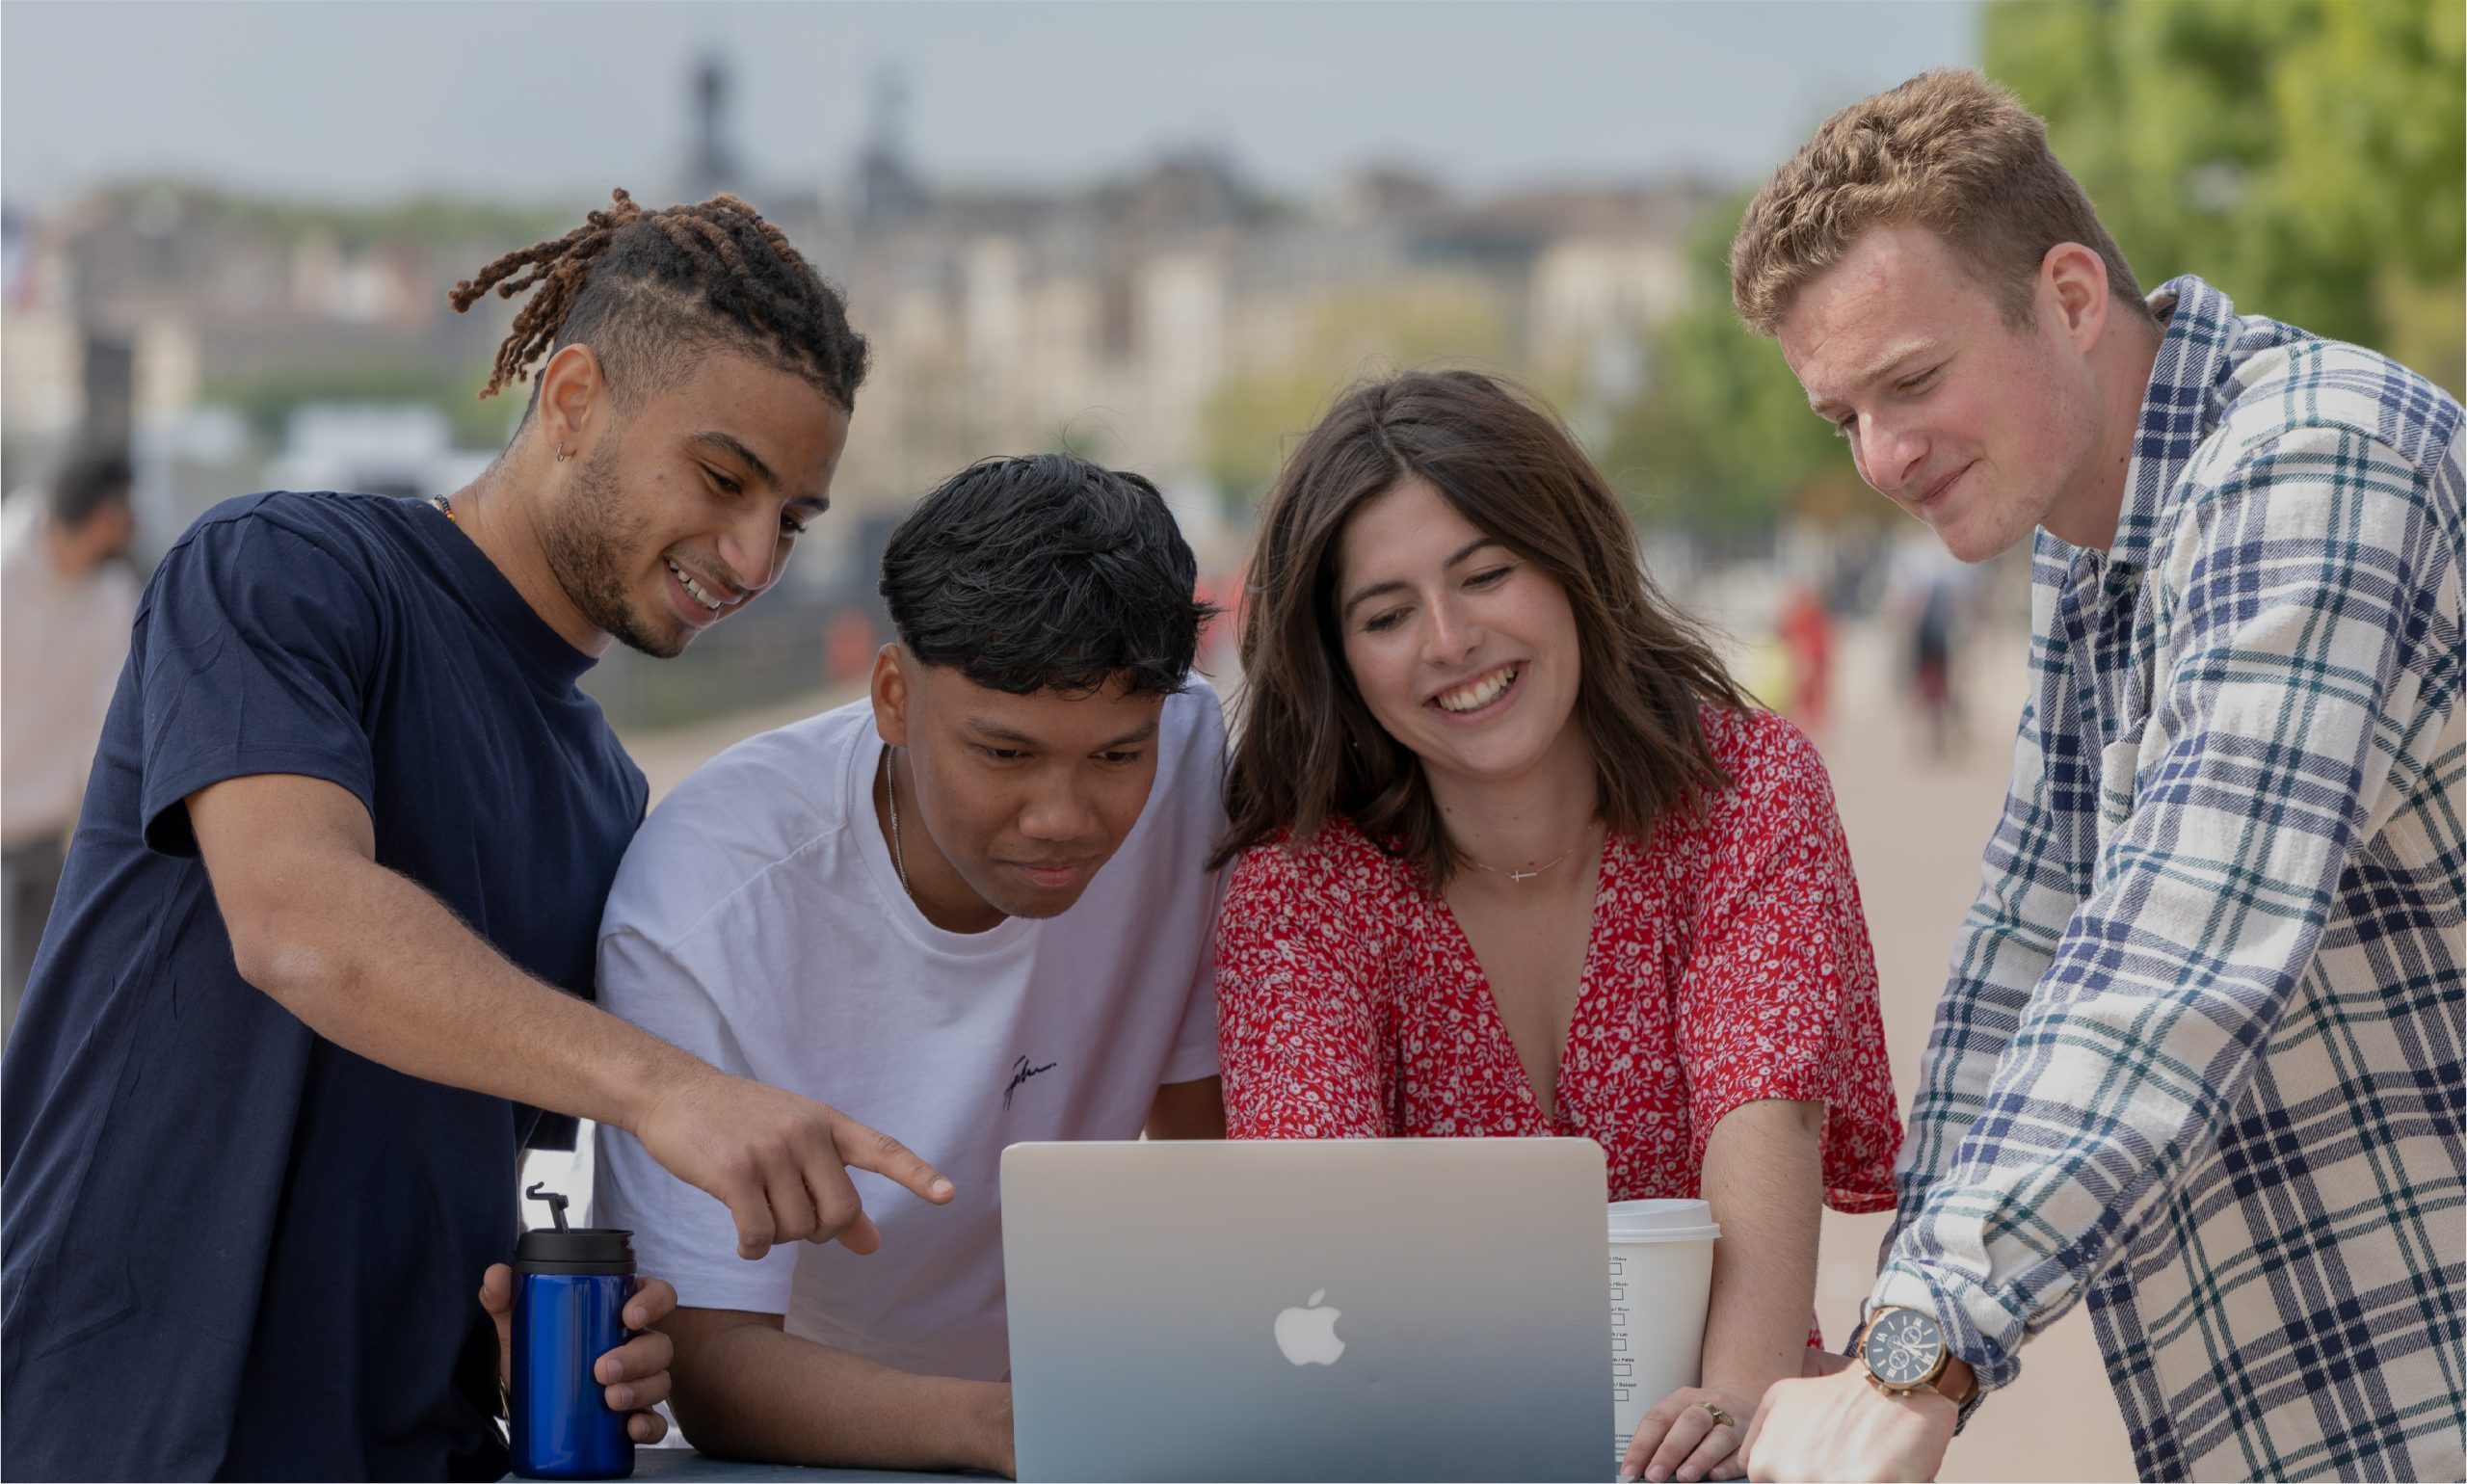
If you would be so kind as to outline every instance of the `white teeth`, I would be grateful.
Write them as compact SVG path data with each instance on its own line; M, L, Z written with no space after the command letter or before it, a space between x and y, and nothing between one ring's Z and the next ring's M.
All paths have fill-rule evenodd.
M1509 666L1494 672L1488 676L1440 694L1435 700L1443 709L1460 713L1479 709L1497 699L1518 676L1518 667Z
M722 601L709 596L682 568L673 561L669 561L666 565L694 597L707 608L716 611L723 606Z

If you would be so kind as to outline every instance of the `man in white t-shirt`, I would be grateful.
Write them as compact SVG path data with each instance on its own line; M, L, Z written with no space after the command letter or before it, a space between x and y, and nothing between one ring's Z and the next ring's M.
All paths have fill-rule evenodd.
M129 460L116 451L92 447L71 455L47 489L20 490L0 506L0 676L6 676L0 719L0 1040L12 1026L51 908L105 715L127 654L140 590L136 576L121 559L134 534Z
M1189 674L1207 606L1194 598L1195 561L1149 482L1053 454L980 463L931 493L890 538L881 584L898 638L879 653L868 699L737 744L693 775L651 814L622 865L603 918L598 978L603 1006L720 1067L817 1099L905 1142L957 1186L941 1207L851 1170L875 1232L744 1259L728 1207L666 1173L626 1134L599 1129L595 1222L633 1230L641 1264L676 1284L674 1410L688 1439L708 1453L815 1465L1013 1470L998 1183L999 1153L1014 1141L1222 1136L1211 967L1219 879L1206 862L1222 831L1224 728L1217 697Z

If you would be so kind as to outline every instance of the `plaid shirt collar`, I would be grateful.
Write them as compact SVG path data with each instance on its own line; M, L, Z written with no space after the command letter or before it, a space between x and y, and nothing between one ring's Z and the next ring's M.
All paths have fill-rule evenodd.
M2166 325L2142 404L2116 534L2107 552L2109 566L2144 569L2166 509L2190 462L2215 424L2226 400L2221 383L2231 380L2234 347L2242 327L2228 297L2200 278L2189 275L2171 279L2148 298L2150 310Z

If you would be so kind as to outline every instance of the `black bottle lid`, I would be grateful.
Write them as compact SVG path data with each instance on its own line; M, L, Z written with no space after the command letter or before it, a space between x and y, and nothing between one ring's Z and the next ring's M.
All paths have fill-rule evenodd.
M630 1244L631 1231L612 1229L574 1229L563 1231L536 1230L523 1232L518 1239L514 1266L517 1274L630 1275L636 1271L635 1256Z
M566 1222L567 1196L544 1190L543 1183L535 1183L525 1192L526 1198L549 1206L555 1229L525 1231L518 1238L514 1267L517 1274L630 1275L636 1271L628 1229L570 1229Z

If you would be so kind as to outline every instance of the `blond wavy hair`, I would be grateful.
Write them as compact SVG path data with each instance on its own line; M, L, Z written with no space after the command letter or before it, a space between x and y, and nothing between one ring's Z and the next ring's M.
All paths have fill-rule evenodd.
M2007 323L2019 330L2030 325L2037 276L2048 250L2062 242L2082 243L2102 256L2112 296L2146 317L2141 291L2123 254L2080 186L2050 150L2043 122L2002 88L1971 68L1935 69L1834 113L1752 199L1731 249L1734 309L1752 331L1771 337L1802 287L1842 259L1865 231L1881 225L1916 224L1938 234L1998 302Z

